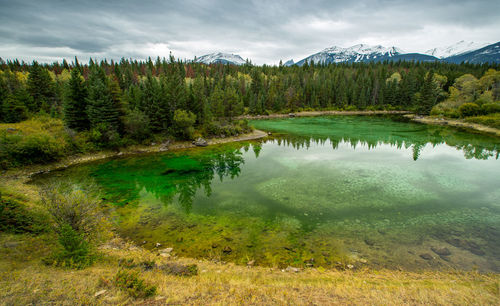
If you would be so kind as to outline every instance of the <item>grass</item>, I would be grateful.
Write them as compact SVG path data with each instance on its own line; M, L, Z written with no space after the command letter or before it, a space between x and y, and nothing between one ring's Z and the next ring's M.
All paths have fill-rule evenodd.
M42 265L40 258L50 253L50 248L54 244L50 235L33 236L0 234L1 246L19 243L15 246L0 248L0 304L110 304L157 302L172 304L360 304L386 305L391 304L456 304L495 305L500 302L500 276L496 274L481 274L474 272L410 272L385 270L381 271L370 270L346 271L307 269L298 273L284 272L278 269L258 267L249 268L230 264L218 264L206 261L196 261L192 259L167 259L140 248L131 246L118 239L101 248L102 257L94 266L81 270L74 270ZM157 295L148 299L134 298L114 284L113 280L120 268L119 260L153 261L160 263L196 264L200 272L197 276L187 277L170 275L159 269L145 271L138 269L139 275L146 283L157 287ZM107 290L99 296L94 295L103 290Z

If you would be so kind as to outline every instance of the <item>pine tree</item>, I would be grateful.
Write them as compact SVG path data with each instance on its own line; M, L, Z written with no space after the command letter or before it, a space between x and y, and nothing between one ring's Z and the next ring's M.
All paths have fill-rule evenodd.
M420 114L429 114L432 108L435 104L437 100L437 96L436 85L433 78L434 74L431 70L426 76L422 87L420 93L419 105L417 107L417 112Z
M33 105L28 111L35 112L39 112L41 109L47 113L51 112L52 105L54 101L54 83L47 69L43 68L35 61L34 61L31 67L28 78L28 90L33 98Z
M2 107L3 117L3 121L9 123L14 123L22 121L27 119L27 110L24 104L20 101L13 95L8 95L4 101Z
M89 83L88 90L88 96L86 100L88 105L87 110L91 128L95 128L99 125L106 125L108 129L118 131L120 126L119 116L119 112L114 104L112 94L109 87L109 81L106 76L104 70L96 65L95 64L91 71L88 83Z
M87 89L79 70L76 68L71 71L71 77L68 83L68 87L66 92L66 96L64 100L64 119L67 126L72 129L79 131L85 130L89 128L89 121L87 113Z

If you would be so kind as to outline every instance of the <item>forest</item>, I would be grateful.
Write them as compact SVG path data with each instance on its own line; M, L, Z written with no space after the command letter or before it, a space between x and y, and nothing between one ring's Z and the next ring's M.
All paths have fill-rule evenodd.
M241 66L217 64L208 65L177 60L172 55L168 58L142 61L123 59L119 62L103 60L98 62L91 59L87 65L78 61L47 64L0 60L0 122L11 123L25 121L45 131L30 138L11 131L2 131L0 138L4 148L0 152L0 163L3 168L40 161L49 161L68 154L145 143L168 137L179 139L194 139L200 137L239 135L250 129L245 121L237 117L244 114L263 115L311 110L407 110L426 115L430 113L451 117L486 115L499 112L500 76L497 65L489 65L406 62L352 63L321 65L312 63L301 66L256 66L249 62Z

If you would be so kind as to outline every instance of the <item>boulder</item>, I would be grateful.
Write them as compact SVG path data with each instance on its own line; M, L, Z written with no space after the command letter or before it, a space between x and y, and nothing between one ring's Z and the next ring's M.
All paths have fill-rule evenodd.
M440 248L431 247L431 250L438 255L443 256L447 256L451 255L451 252L446 247Z
M431 260L433 259L432 255L428 254L429 253L426 253L418 255L423 259L426 260Z
M289 113L289 115L288 113L289 117L293 118L293 117L297 116L293 113Z
M301 269L299 268L288 266L284 271L288 272L292 272L297 273L301 271Z
M208 142L204 139L203 138L199 138L194 141L193 142L194 145L202 147L208 146Z

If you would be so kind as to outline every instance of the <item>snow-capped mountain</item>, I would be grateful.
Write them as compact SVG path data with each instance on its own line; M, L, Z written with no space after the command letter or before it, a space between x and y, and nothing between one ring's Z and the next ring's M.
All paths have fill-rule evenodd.
M293 59L291 59L287 61L282 65L289 67L287 66L293 66L295 64Z
M218 52L220 53L215 53L204 55L195 59L194 61L196 62L208 64L219 63L225 64L242 65L246 63L246 62L241 56L234 54L222 53Z
M485 43L467 42L463 40L449 46L430 49L423 53L442 59L467 53L484 47L490 44L489 43Z
M492 63L500 63L500 42L495 43L476 50L449 57L444 59L444 61L458 64L464 62L475 64Z
M301 66L306 62L310 63L311 62L324 64L325 63L356 62L360 62L374 60L381 57L391 57L400 54L406 53L397 47L384 47L380 45L374 46L363 44L359 44L346 48L336 46L325 49L318 53L312 55L298 62L297 65Z

